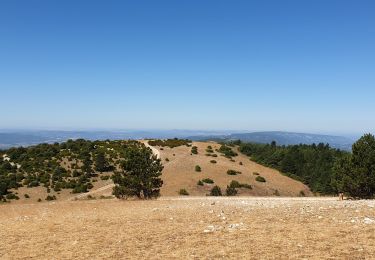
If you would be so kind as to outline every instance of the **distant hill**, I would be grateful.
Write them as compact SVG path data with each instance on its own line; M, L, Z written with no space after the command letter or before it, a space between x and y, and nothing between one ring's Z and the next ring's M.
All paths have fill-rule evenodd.
M238 133L226 135L197 136L191 136L188 138L196 141L201 140L229 141L234 140L240 140L244 142L265 143L270 143L275 140L278 145L286 145L322 143L328 143L331 147L347 151L351 150L351 147L355 140L346 137L338 136L324 135L303 133L283 132L279 131L272 131L268 132L262 132L242 133Z

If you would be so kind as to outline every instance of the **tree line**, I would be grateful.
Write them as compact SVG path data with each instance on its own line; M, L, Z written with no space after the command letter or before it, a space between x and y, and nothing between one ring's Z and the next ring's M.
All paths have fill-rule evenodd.
M261 164L278 170L288 176L307 184L313 192L321 194L329 194L344 193L355 198L372 198L375 193L375 140L374 136L370 134L366 134L357 141L353 146L352 153L331 148L328 144L319 143L321 144L303 145L277 146L276 141L269 144L241 143L240 141L235 142L239 147L240 152L250 156L251 160Z

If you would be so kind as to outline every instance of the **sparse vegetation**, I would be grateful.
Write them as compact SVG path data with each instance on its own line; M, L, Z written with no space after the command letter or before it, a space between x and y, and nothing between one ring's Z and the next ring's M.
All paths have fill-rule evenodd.
M195 166L195 171L197 172L201 172L202 171L200 166L198 165Z
M218 162L215 160L211 160L210 163L215 164Z
M197 183L198 186L203 186L204 184L200 179Z
M190 146L191 140L174 138L175 139L170 139L162 140L158 139L156 140L152 140L148 141L149 145L153 146L157 146L174 148L180 146Z
M226 195L229 196L233 196L237 195L237 192L236 188L232 187L233 186L228 185L226 189Z

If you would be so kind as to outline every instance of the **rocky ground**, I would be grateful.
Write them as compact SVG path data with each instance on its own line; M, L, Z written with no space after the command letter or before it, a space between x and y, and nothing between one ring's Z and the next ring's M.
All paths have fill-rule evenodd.
M0 259L125 259L215 259L219 258L244 259L375 259L375 201L339 201L335 198L279 198L241 197L231 198L197 197L183 198L165 197L155 201L138 201L100 200L72 201L28 204L8 204L0 205Z

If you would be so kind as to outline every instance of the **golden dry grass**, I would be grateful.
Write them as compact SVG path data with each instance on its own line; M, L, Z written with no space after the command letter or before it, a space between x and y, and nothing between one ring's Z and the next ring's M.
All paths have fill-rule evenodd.
M191 147L182 146L171 149L165 146L162 151L158 146L164 166L163 175L162 176L164 183L160 193L165 196L177 196L179 189L185 188L191 196L200 196L208 194L213 185L206 185L203 187L197 185L198 180L205 178L210 178L214 180L216 185L220 186L223 192L227 186L233 180L252 185L252 190L241 189L238 195L267 196L272 196L277 191L282 196L298 196L302 190L306 196L312 195L308 187L301 183L283 175L276 170L262 166L254 162L250 161L248 157L239 153L239 155L232 158L236 161L234 162L216 152L218 157L205 156L207 147L211 145L214 150L221 148L219 144L211 142L193 142L193 145L198 147L198 155L191 155ZM260 183L255 180L256 176L254 172L258 173L266 179L266 183ZM232 176L226 174L229 169L239 171L243 174ZM202 169L202 172L195 172L195 165L199 165ZM209 163L212 160L217 160L216 164ZM165 161L168 157L169 162ZM238 164L242 161L242 165Z
M374 259L375 251L375 201L338 201L332 198L277 198L247 197L225 198L201 197L179 198L165 197L155 201L134 201L102 200L0 205L0 259L217 259L221 258L230 259Z

